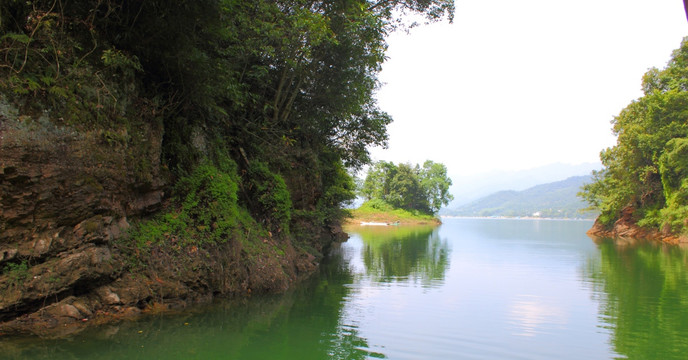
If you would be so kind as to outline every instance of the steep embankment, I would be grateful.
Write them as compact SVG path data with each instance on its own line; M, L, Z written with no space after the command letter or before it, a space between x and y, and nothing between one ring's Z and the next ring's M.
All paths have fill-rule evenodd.
M300 276L315 270L318 261L313 254L294 248L289 239L265 231L248 234L249 229L241 229L247 240L231 239L224 242L201 244L182 239L177 244L136 244L126 233L136 221L164 209L169 175L160 164L162 127L145 121L135 124L143 141L137 144L107 144L102 130L79 131L69 126L57 126L45 117L36 118L20 113L0 97L0 260L3 270L0 276L0 333L27 332L51 334L77 330L76 324L97 323L112 317L135 315L145 310L177 307L211 298L215 295L282 291Z

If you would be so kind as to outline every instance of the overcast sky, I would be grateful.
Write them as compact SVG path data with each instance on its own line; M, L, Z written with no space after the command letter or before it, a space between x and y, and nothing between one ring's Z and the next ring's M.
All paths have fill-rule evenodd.
M395 118L389 129L389 149L372 148L373 160L420 163L427 159L444 163L453 177L478 174L494 170L522 170L558 162L574 164L599 161L599 151L615 144L610 122L630 101L641 96L641 77L649 67L665 67L671 53L688 33L688 24L681 0L456 0L455 24L441 23L414 28L409 35L401 31L388 37L388 58L379 77L383 84L377 95L379 106Z

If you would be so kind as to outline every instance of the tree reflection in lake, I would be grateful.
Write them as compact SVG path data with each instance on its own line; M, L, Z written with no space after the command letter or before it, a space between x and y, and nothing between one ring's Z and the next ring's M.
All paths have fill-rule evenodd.
M600 295L600 316L602 321L608 324L612 332L612 344L616 352L630 359L685 359L688 353L688 250L675 246L664 245L652 242L621 240L614 241L606 239L597 241L601 257L588 262L585 272L586 277L592 280L596 295Z
M392 227L358 227L350 229L352 236L360 236L363 244L362 257L366 272L372 281L379 282L413 281L418 282L423 286L432 287L441 283L449 266L449 247L447 241L440 239L435 226L394 226Z

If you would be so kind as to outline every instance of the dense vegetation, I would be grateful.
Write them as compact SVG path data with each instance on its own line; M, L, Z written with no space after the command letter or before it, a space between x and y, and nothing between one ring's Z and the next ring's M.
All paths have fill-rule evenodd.
M681 47L673 52L671 59L663 70L652 68L643 76L642 87L644 95L627 106L613 121L613 131L618 136L617 145L601 152L601 159L605 168L594 174L595 181L585 187L582 195L593 207L602 211L598 221L609 226L621 217L622 210L627 210L641 226L646 226L673 233L685 233L688 229L688 39L683 40Z
M422 166L401 163L397 165L392 162L378 161L371 166L360 188L360 193L367 201L376 200L401 209L418 211L429 214L435 214L443 205L447 205L454 197L448 192L452 182L447 175L447 170L445 165L428 160Z
M443 212L448 215L469 216L491 216L524 217L536 216L548 218L592 218L596 216L597 212L581 212L587 205L577 195L581 187L592 180L591 176L576 176L561 181L538 185L522 191L500 191L456 208Z
M25 114L46 115L57 125L78 130L99 131L105 145L125 147L138 176L145 181L150 165L135 150L148 144L137 129L141 122L153 123L164 130L162 164L168 170L174 204L169 211L136 233L145 245L177 237L202 243L226 240L244 227L257 225L273 234L306 234L309 226L324 226L337 221L342 217L341 205L354 197L354 183L347 170L356 169L369 162L368 145L386 145L390 116L377 107L373 95L379 85L377 75L385 58L385 34L409 26L400 19L405 13L419 15L428 21L452 19L454 9L452 0L372 1L261 0L257 1L225 0L134 1L130 0L7 0L0 2L0 94Z

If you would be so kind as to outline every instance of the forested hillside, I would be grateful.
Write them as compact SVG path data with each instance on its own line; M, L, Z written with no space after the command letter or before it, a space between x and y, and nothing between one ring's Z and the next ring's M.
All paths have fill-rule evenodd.
M82 0L4 0L0 2L0 255L0 321L10 321L23 314L32 315L35 330L43 317L74 319L106 309L141 309L152 303L191 302L217 294L285 290L299 275L312 272L324 248L340 233L341 205L354 197L354 183L348 172L369 162L368 145L386 145L390 116L377 107L373 95L379 85L377 75L384 60L387 33L410 26L404 15L425 21L452 20L454 8L451 0L410 1L212 0ZM15 320L13 328L25 326Z
M576 176L565 180L536 186L522 191L501 191L487 196L457 208L445 210L445 214L463 216L489 216L526 217L571 218L594 218L597 214L593 212L581 212L587 207L584 201L577 197L583 185L591 181L591 176Z
M631 102L613 121L613 131L618 138L615 146L602 151L601 156L604 169L594 174L594 182L586 186L583 195L588 202L602 212L598 220L599 225L610 228L621 218L625 224L632 223L670 235L685 234L688 228L688 39L684 39L680 48L674 51L665 69L651 68L642 79L643 96Z

